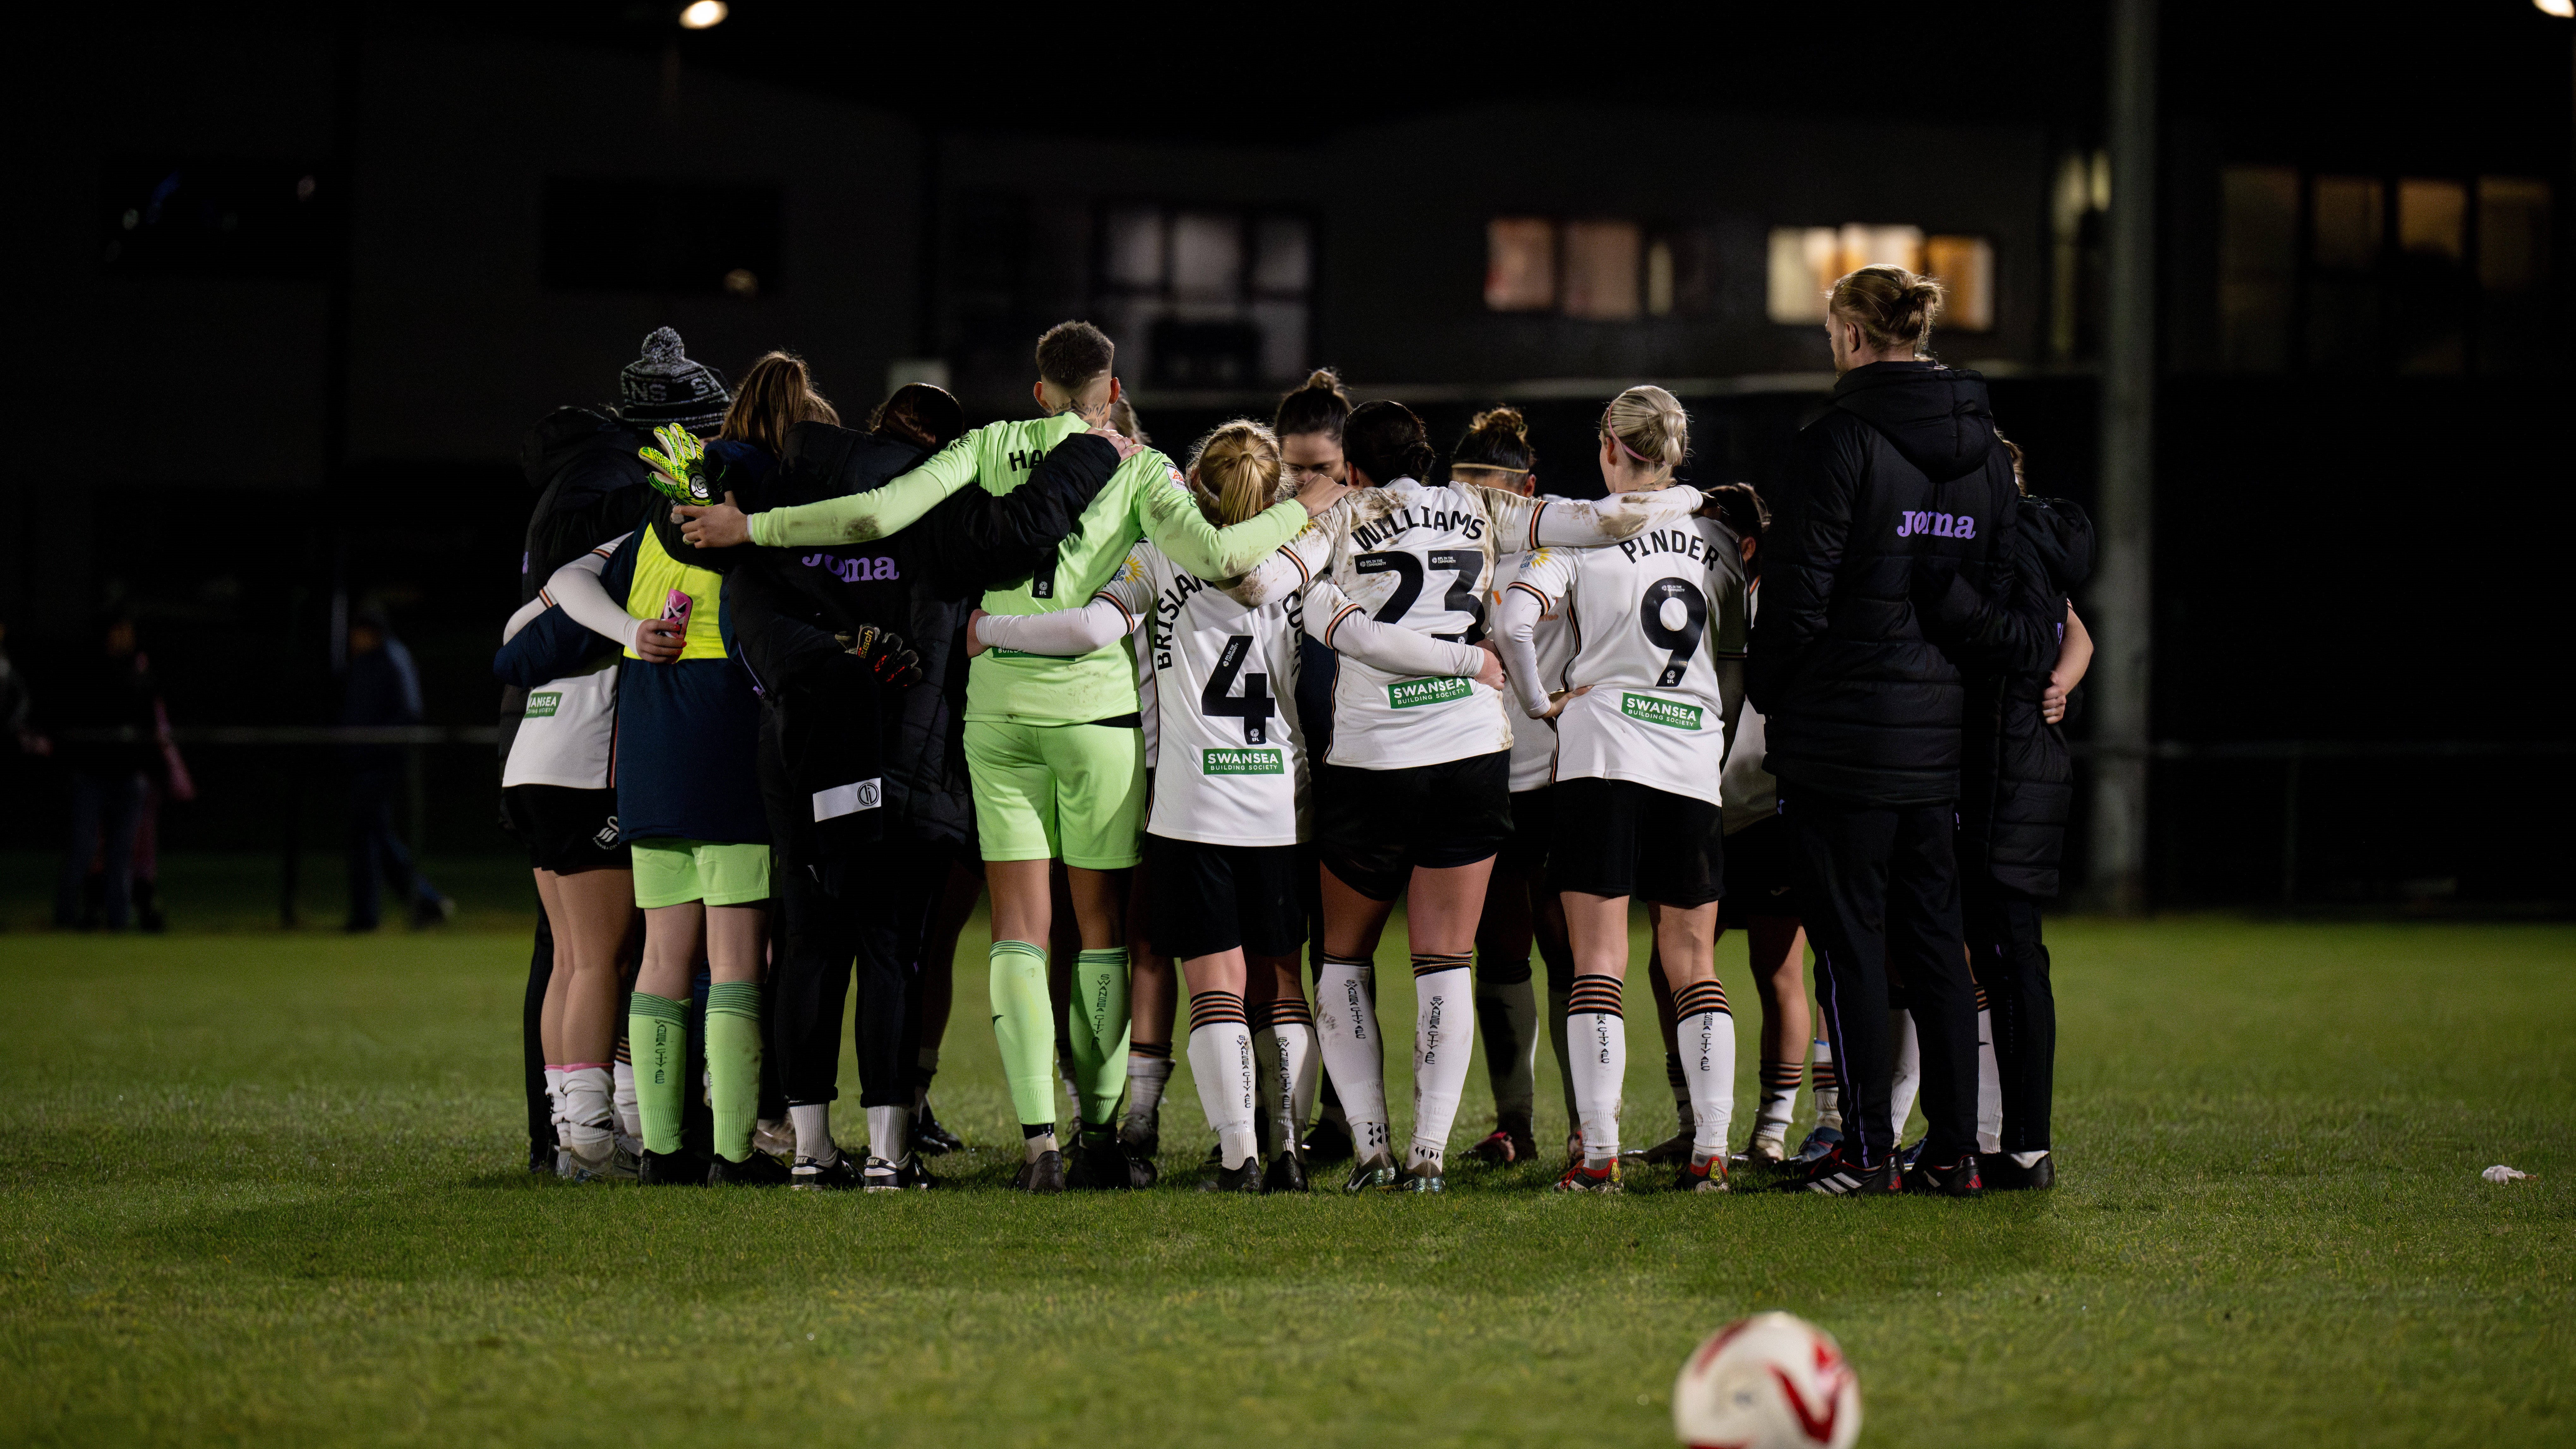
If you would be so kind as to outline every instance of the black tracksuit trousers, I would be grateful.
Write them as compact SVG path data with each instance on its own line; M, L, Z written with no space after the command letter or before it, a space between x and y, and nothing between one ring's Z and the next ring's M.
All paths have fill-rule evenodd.
M1987 993L2002 1106L2001 1149L2009 1154L2049 1149L2056 1021L2048 951L2041 938L2041 898L1996 883L1986 871L1972 867L1966 870L1963 889L1966 936L1974 955L1977 978Z
M848 871L843 895L832 895L807 870L783 858L773 878L773 897L781 915L770 1041L788 1103L802 1105L836 1101L840 1025L855 967L859 990L855 1040L863 1107L911 1106L921 1027L911 1005L922 945L947 867L947 854L910 843L888 842L874 868Z
M1781 813L1790 820L1805 874L1804 923L1818 954L1818 1000L1843 1081L1847 1152L1861 1167L1885 1163L1896 1143L1882 1140L1891 1105L1894 1045L1888 1023L1890 972L1901 978L1920 1042L1922 1089L1918 1100L1929 1125L1924 1160L1944 1164L1975 1151L1977 1048L1974 988L1964 957L1954 809L1950 803L1886 808L1864 806L1793 792L1783 785Z

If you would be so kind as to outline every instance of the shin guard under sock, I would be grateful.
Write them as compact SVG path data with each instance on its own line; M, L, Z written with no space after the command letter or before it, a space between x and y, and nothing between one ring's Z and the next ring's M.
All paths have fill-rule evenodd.
M1569 993L1567 1027L1571 1072L1585 1164L1596 1169L1614 1161L1618 1155L1619 1109L1627 1053L1622 1004L1622 979L1606 975L1588 974L1575 976Z
M1734 1024L1721 984L1713 979L1683 986L1675 994L1676 1034L1693 1117L1693 1161L1698 1164L1725 1153L1733 1103L1735 1056Z
M635 1070L639 1134L646 1150L662 1155L681 1151L688 1033L686 1015L690 1003L639 991L630 994L629 1031L636 1055Z
M753 982L717 982L710 986L707 1008L705 1054L709 1079L708 1095L714 1152L731 1163L749 1159L760 1091L762 986Z
M1527 957L1517 962L1479 962L1475 992L1476 1014L1484 1042L1488 1072L1498 1119L1527 1123L1533 1108L1538 1006Z
M1387 1152L1389 1139L1379 1036L1372 1003L1374 963L1372 959L1326 955L1317 974L1316 1026L1322 1058L1349 1126L1357 1159L1362 1162Z
M1254 1119L1258 1096L1249 1025L1241 994L1208 990L1191 994L1188 1053L1199 1097L1208 1120L1219 1141L1221 1167L1238 1168L1255 1155Z
M558 1124L559 1140L595 1159L611 1149L616 1122L611 1105L611 1067L602 1063L572 1063L563 1068L562 1121Z
M1817 1125L1821 1128L1830 1128L1838 1132L1842 1129L1840 1081L1830 1042L1824 1038L1816 1038L1811 1045L1811 1081L1817 1113Z
M1068 1025L1076 1086L1080 1094L1080 1119L1086 1125L1099 1126L1112 1122L1126 1086L1129 1025L1129 955L1125 948L1086 949L1078 953L1072 975Z
M1455 1120L1469 1068L1474 1030L1469 954L1414 954L1412 962L1417 1001L1414 1040L1414 1101L1407 1169L1427 1168L1426 1176L1442 1175L1446 1145Z
M1044 947L1024 941L996 940L988 951L988 986L994 1030L1013 1109L1024 1130L1041 1127L1051 1134L1056 1119L1053 1078L1053 1023L1047 987L1047 959Z
M1262 1116L1257 1125L1269 1151L1295 1151L1301 1144L1300 1134L1315 1101L1319 1061L1313 1017L1302 998L1265 1003L1253 1037Z

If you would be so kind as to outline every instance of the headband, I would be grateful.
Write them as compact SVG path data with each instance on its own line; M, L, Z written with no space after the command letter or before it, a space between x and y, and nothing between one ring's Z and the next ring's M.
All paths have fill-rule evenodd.
M1610 408L1606 405L1600 426L1603 436L1614 442L1619 449L1640 464L1649 467L1668 466L1647 458L1625 443L1610 425Z

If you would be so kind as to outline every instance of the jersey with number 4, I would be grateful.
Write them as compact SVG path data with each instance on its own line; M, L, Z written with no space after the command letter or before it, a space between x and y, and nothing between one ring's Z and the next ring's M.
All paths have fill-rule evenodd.
M1294 704L1304 603L1302 595L1248 608L1178 566L1152 543L1134 547L1110 582L1095 592L1146 626L1138 646L1152 673L1156 717L1153 797L1147 830L1165 838L1235 846L1294 845L1302 839L1308 772L1304 735Z
M1627 540L1601 547L1540 549L1527 560L1510 587L1530 591L1547 611L1569 610L1577 647L1565 681L1586 693L1567 700L1559 715L1556 778L1616 778L1719 805L1729 717L1747 644L1745 582L1737 536L1721 522L1695 517L1655 526Z

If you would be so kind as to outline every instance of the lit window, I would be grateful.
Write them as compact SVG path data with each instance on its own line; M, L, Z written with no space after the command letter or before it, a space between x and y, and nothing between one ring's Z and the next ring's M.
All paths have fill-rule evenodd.
M2230 167L2222 170L2219 251L2219 364L2230 371L2276 371L2287 366L2297 264L2298 173L2289 167Z
M2490 291L2509 292L2525 290L2539 283L2548 273L2550 187L2537 179L2489 176L2478 179L2478 268L2480 285Z
M1768 268L1768 313L1772 321L1786 323L1821 322L1826 314L1826 294L1839 278L1865 265L1889 263L1917 272L1924 270L1924 239L1921 229L1913 226L1852 224L1841 227L1777 228L1770 232Z
M1926 271L1947 286L1948 300L1942 326L1953 331L1986 332L1993 327L1993 250L1985 238L1966 236L1933 236L1925 242Z
M2457 263L2466 257L2466 187L2454 181L2410 178L2399 181L2398 192L2399 247L2406 253L2433 256Z
M1651 316L1668 316L1675 310L1675 264L1673 243L1667 238L1658 237L1648 245L1646 253L1645 278L1645 311Z
M1223 209L1128 205L1108 209L1100 216L1100 256L1095 308L1121 349L1121 370L1157 387L1235 388L1296 377L1307 367L1314 245L1311 219L1302 216Z
M1639 316L1640 230L1636 223L1623 221L1582 221L1568 223L1564 229L1565 275L1563 310L1566 316L1590 320L1628 320Z
M1208 302L1231 305L1242 291L1244 258L1243 219L1236 214L1184 212L1176 217L1172 230L1172 296L1181 303Z
M2317 266L2346 271L2369 271L2378 261L2385 230L2385 190L2382 181L2370 177L2319 176L2313 186L2313 254Z
M1485 284L1486 307L1495 311L1543 311L1553 309L1556 299L1556 265L1555 226L1545 218L1495 218L1488 225L1488 266Z
M1104 242L1104 271L1108 282L1115 287L1140 290L1160 290L1164 284L1165 227L1164 215L1160 208L1129 207L1111 211L1106 218Z

